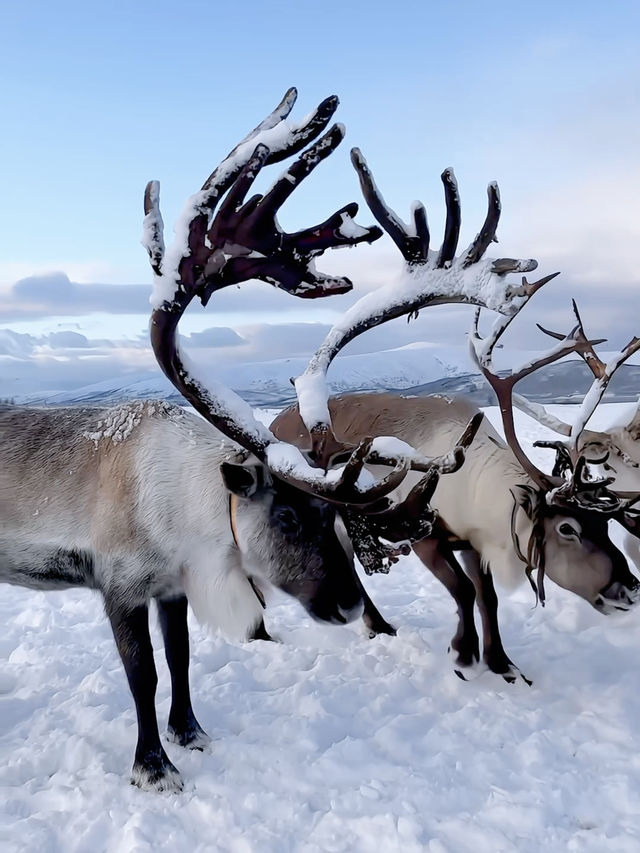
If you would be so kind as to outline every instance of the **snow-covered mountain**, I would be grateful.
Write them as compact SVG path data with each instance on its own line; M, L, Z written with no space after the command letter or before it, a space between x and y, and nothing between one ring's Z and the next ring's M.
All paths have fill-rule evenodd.
M375 353L338 357L330 369L329 379L332 391L406 389L445 378L464 375L469 372L468 355L463 347L435 347L428 344L412 344L402 348ZM221 364L208 365L200 361L199 372L206 379L209 375L230 386L254 405L277 405L293 399L294 394L290 379L301 374L308 360L301 357L255 363ZM180 399L178 394L158 368L151 372L114 377L113 379L54 394L31 394L22 396L19 402L73 403L71 404L106 402L129 398L146 398L155 397Z
M404 347L375 353L339 356L330 367L328 378L332 393L362 390L384 390L409 391L416 394L445 392L471 395L480 404L493 404L493 393L476 371L464 346L443 347L425 343L414 343ZM262 362L229 364L201 363L199 372L205 378L214 377L232 388L250 403L257 406L280 406L291 402L295 396L290 379L299 375L306 367L306 358L299 357ZM158 369L144 373L120 375L108 380L53 394L30 394L19 397L16 402L56 404L99 404L134 398L160 398L182 402L181 396ZM593 378L582 361L577 358L553 364L523 381L518 390L531 399L543 402L577 402L590 384ZM605 395L607 401L627 402L636 399L640 393L640 358L635 357L632 364L625 364L618 371ZM539 354L521 350L514 359L514 352L498 350L495 355L496 368L505 372L513 363L522 364Z

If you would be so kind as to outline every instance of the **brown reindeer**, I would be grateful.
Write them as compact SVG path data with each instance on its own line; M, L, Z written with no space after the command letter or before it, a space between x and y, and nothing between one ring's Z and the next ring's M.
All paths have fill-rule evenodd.
M640 600L640 585L628 568L626 560L609 538L607 523L613 516L632 529L638 522L630 506L638 496L610 493L609 483L587 477L584 457L578 454L568 479L544 474L527 458L518 441L513 420L512 393L515 383L538 368L579 349L577 330L544 357L501 380L491 369L491 353L500 335L532 295L554 276L529 284L524 277L518 297L499 320L485 343L474 332L474 352L482 371L498 394L508 444L485 421L467 451L465 466L440 482L431 502L439 517L431 536L405 535L397 517L390 523L383 517L360 518L358 529L390 538L409 539L416 554L452 594L458 606L459 624L452 643L458 675L479 659L479 642L473 618L474 601L479 603L483 633L483 660L489 668L511 682L520 674L504 650L498 627L497 600L491 574L510 587L528 576L544 603L543 574L586 600L604 614L631 607ZM332 398L324 412L306 404L305 390L323 386L330 362L348 341L391 316L376 309L376 293L358 303L327 336L303 375L296 380L299 404L280 414L270 427L280 437L304 447L349 447L372 432L393 435L427 456L442 453L478 409L467 401L439 396L407 398L388 394L349 394ZM443 245L438 253L430 252L424 213L418 207L413 229L407 229L384 202L359 151L352 154L370 209L401 251L411 276L420 277L441 275L441 291L483 254L495 235L501 208L496 185L489 186L489 211L482 229L468 250L455 257L460 217L458 195L449 173L444 173L448 218ZM398 299L397 315L418 310L425 302ZM493 273L519 267L506 259L490 262ZM361 550L362 561L380 569L382 557ZM401 499L412 485L408 477L396 492ZM438 302L441 295L434 291L433 302ZM536 570L539 583L531 580Z

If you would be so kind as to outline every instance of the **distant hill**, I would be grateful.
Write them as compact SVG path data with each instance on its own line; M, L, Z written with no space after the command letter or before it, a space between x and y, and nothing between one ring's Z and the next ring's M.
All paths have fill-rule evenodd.
M363 390L387 390L418 394L442 393L471 395L481 405L494 403L493 393L479 374L473 372L466 348L413 344L402 348L375 353L338 357L329 370L328 381L332 393ZM203 379L214 377L231 387L253 406L278 407L289 403L296 398L289 378L299 375L307 364L303 357L256 363L244 363L202 369ZM51 405L104 404L135 398L160 398L181 403L182 398L159 370L124 376L54 394L32 394L20 396L16 401ZM534 402L578 403L592 380L591 373L580 359L553 364L522 381L518 390ZM622 365L604 396L606 401L631 402L640 396L640 363ZM507 368L505 353L499 350L495 355L498 368ZM517 364L522 364L537 354L529 352L518 352Z
M518 386L517 391L533 402L565 404L581 403L585 390L590 386L593 376L582 361L568 361L562 364L553 364L526 378ZM491 389L480 374L466 374L445 378L417 386L411 389L411 393L418 395L439 393L465 395L471 397L480 405L495 405L495 398ZM621 365L603 396L603 402L632 402L640 398L640 365ZM500 371L500 375L506 375L509 371Z

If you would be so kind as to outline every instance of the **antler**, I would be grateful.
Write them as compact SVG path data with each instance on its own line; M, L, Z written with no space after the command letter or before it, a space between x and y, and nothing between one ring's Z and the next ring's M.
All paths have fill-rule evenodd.
M345 345L366 330L403 315L410 317L426 306L451 303L474 304L512 315L517 311L530 286L515 287L505 282L504 277L509 272L525 272L537 268L536 260L485 259L484 254L495 236L501 210L498 186L493 182L488 189L488 212L481 230L467 250L455 257L461 217L457 184L452 170L448 169L442 174L447 212L444 240L439 251L429 251L430 238L425 208L420 202L412 208L413 226L409 227L387 206L360 151L352 148L351 160L358 173L363 194L373 215L394 241L405 261L405 269L400 281L378 289L360 299L330 331L302 374L295 381L301 416L311 436L311 456L326 468L333 454L345 448L334 436L327 404L328 394L326 374L331 362Z
M594 349L594 345L604 343L606 339L588 341L575 301L572 301L573 309L577 322L576 330L580 345L573 350L579 354L594 376L593 382L584 397L573 424L567 423L549 413L542 405L532 403L518 395L514 395L514 404L545 426L569 438L565 445L575 463L579 454L580 439L586 436L586 426L599 404L612 377L618 368L640 349L640 339L635 337L607 363L603 362ZM609 433L588 431L588 441L594 443L599 441L615 446ZM636 420L640 427L640 406L625 429L632 431ZM544 333L558 340L563 338L562 334L539 327ZM618 447L618 454L625 455Z
M553 446L558 454L553 475L546 474L529 459L519 442L515 428L513 409L515 385L525 377L573 352L578 353L590 367L598 381L598 397L589 414L576 421L576 432L571 435L574 451L583 428L605 390L602 384L608 382L607 367L597 356L593 347L603 340L589 340L585 334L575 301L573 306L577 324L566 337L538 326L546 334L557 340L558 344L538 358L512 371L509 376L499 377L493 368L492 356L495 345L515 316L497 318L487 338L481 338L478 328L480 310L476 312L470 343L472 355L483 375L493 389L498 400L506 441L527 473L547 495L547 502L562 505L574 504L586 509L611 514L621 511L639 499L630 493L617 494L606 488L614 481L610 478L590 479L586 468L587 460L576 452L568 452L565 446L555 442L535 442L539 446ZM520 309L537 290L559 273L554 273L529 286L532 291L521 304ZM572 473L569 481L560 475L567 472ZM590 407L590 400L588 405L583 404L586 413ZM592 460L597 464L606 460Z
M632 355L640 349L640 338L635 337L617 354L607 364L601 360L593 348L593 344L603 343L606 339L601 339L589 342L586 337L575 300L572 303L577 322L578 333L582 345L576 350L593 374L594 380L581 405L576 420L571 428L570 435L573 455L577 456L578 441L586 426L602 398L611 378L619 367ZM560 338L559 334L539 327L548 335L555 338Z
M333 501L363 504L376 501L399 485L409 467L404 459L395 461L393 471L377 482L363 470L369 446L357 448L344 466L327 474L310 466L297 448L279 441L254 418L250 406L220 383L209 389L197 378L178 346L177 327L184 310L196 295L205 305L216 290L256 277L306 299L347 292L353 286L347 278L326 276L313 270L312 260L329 248L373 241L382 235L379 228L362 228L353 222L358 206L350 203L319 225L292 234L282 233L275 218L280 207L297 186L343 140L344 128L337 124L299 156L265 195L255 195L245 202L245 197L261 168L298 151L325 128L339 103L336 97L325 99L313 114L297 126L286 121L297 94L291 88L276 109L227 156L188 203L176 230L176 238L172 252L164 254L158 182L149 183L145 193L145 217L143 239L155 277L150 339L157 359L168 378L209 422L265 462L276 475L294 485ZM227 194L214 216L215 208L227 190Z
M471 444L484 418L484 413L478 412L472 418L457 442L453 450L443 456L430 459L428 467L413 468L426 471L426 475L410 490L405 499L386 509L376 512L373 506L365 514L348 508L342 513L345 524L358 558L366 573L387 573L400 556L409 553L411 544L432 535L438 513L429 506L441 474L455 473L464 462L464 452Z
M476 311L470 339L471 354L483 375L494 391L498 400L506 439L521 465L538 486L547 492L566 483L562 477L556 475L549 476L535 465L525 453L519 442L515 428L513 409L514 386L524 378L544 366L552 363L581 348L588 347L591 343L582 337L579 324L567 336L561 336L558 345L545 353L539 358L527 363L507 376L499 377L493 367L492 358L494 347L515 316L496 318L488 336L484 339L480 336L478 327L480 311ZM530 291L519 307L519 311L537 290L559 274L555 273L530 285L523 276L523 286L528 286Z

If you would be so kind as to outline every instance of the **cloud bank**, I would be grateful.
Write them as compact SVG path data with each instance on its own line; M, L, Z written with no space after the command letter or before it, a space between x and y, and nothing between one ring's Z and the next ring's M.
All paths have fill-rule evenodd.
M563 274L538 294L505 336L505 346L528 350L544 348L548 343L535 324L566 333L573 325L571 298L577 299L589 335L608 338L610 349L619 348L640 331L640 316L637 311L640 276L636 255L640 239L640 219L629 216L640 194L640 169L615 166L604 177L600 170L579 181L572 176L527 198L517 192L500 227L501 242L491 253L539 257L541 265L531 278L561 269ZM148 344L149 284L76 283L63 271L24 277L0 291L0 397L50 390L61 390L139 372L157 370ZM374 246L351 251L336 251L322 258L321 269L347 275L355 282L353 293L325 300L301 301L258 281L218 292L205 311L196 302L184 318L185 345L205 362L222 364L256 362L292 357L308 357L319 344L333 322L363 294L395 278L401 265L395 248L386 237ZM375 352L422 341L463 345L473 312L461 306L443 306L422 311L417 321L397 320L371 331L348 346L346 353ZM123 332L122 321L127 314L129 332ZM609 193L609 204L599 204ZM474 234L462 233L467 242ZM617 204L610 203L614 191Z

